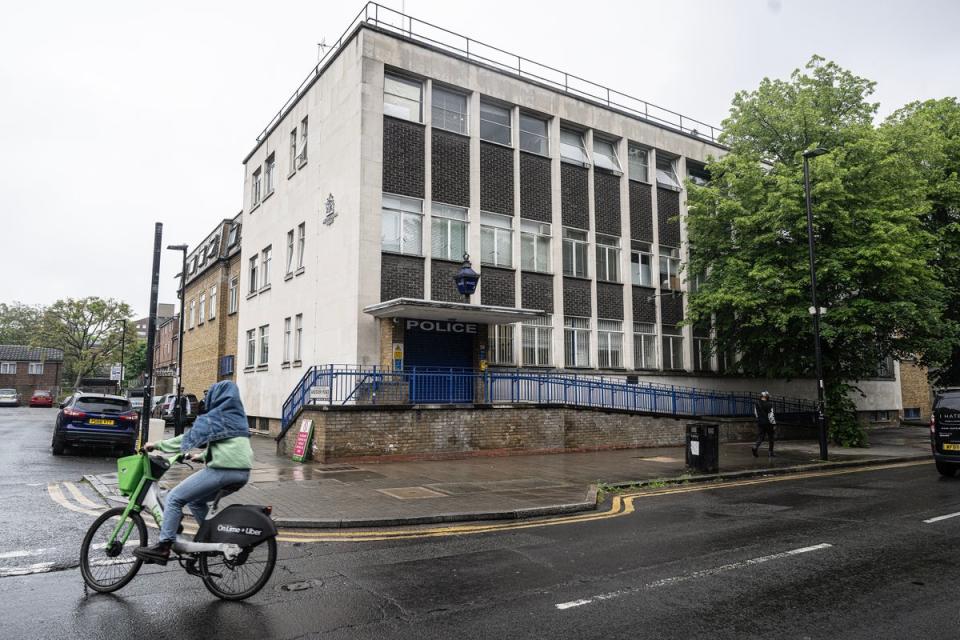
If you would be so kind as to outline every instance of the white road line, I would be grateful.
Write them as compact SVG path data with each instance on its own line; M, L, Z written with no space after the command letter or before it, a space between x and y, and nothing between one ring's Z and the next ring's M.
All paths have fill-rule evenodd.
M25 557L41 555L45 552L51 549L34 549L32 550L20 550L0 553L0 559L4 559Z
M43 573L51 571L54 565L53 561L52 562L38 563L25 567L6 569L0 569L0 577L19 576L37 573Z
M687 581L715 575L729 571L815 551L831 548L832 544L822 543L815 545L791 550L784 552L720 566L715 568L698 571L689 574L662 579L637 587L600 594L587 598L556 604L555 608L561 610L569 609L597 602L614 599L619 597L644 590L654 589Z
M67 500L57 484L48 484L47 489L52 500L61 506L69 510L89 515L98 516L100 515L101 511L95 511L81 508L74 505Z
M949 514L936 517L925 520L923 520L923 523L928 524L948 519L960 516L960 511L955 513Z
M73 482L63 482L64 485L76 501L82 506L95 509L102 508L104 505L95 503L87 498Z

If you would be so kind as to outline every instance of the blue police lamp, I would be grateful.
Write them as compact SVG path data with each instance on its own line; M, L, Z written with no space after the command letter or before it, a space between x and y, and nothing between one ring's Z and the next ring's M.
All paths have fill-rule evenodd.
M475 293L480 274L473 270L469 259L469 255L465 253L463 257L464 261L460 269L454 278L457 289L459 293L467 297L468 301L470 296Z

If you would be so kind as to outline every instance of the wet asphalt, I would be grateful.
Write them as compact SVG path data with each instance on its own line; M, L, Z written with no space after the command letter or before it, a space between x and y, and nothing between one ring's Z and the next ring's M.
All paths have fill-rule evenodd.
M894 468L757 483L646 496L633 500L634 513L576 523L527 527L492 533L359 543L283 543L275 576L261 593L244 603L222 603L175 566L144 568L133 582L115 595L86 594L79 573L67 560L42 574L0 577L0 638L418 638L957 638L960 610L952 597L959 564L960 515L928 523L922 521L960 513L960 480L940 479L931 462ZM7 558L1 554L31 549L56 549L40 558L71 558L93 516L66 510L45 494L47 485L79 480L82 474L112 469L114 460L93 452L54 458L48 452L51 410L0 410L0 502L6 514L0 527L0 567L35 563L35 557Z

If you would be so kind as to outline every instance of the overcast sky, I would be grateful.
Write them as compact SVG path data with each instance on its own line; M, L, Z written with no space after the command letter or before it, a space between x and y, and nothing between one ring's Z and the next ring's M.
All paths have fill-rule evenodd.
M3 241L0 302L50 303L61 297L103 296L126 300L140 317L148 311L154 221L164 222L164 243L198 243L221 218L235 216L242 204L242 161L258 134L316 62L318 41L334 42L364 4L344 1L111 2L99 0L81 2L7 2L0 28L0 218ZM816 53L879 83L876 96L883 116L912 100L958 95L960 1L708 0L551 2L406 0L408 14L715 125L725 117L734 91L755 87L763 77L785 77ZM160 302L175 302L178 254L163 252ZM400 0L381 3L399 10Z

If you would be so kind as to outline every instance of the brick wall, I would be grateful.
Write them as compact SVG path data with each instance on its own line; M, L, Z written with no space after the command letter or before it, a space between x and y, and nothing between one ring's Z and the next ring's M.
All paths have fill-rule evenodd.
M424 198L425 164L424 127L419 124L384 116L383 148L383 191L396 194L419 198Z
M431 177L431 194L434 202L466 207L470 207L470 141L468 137L435 128L432 133Z
M680 248L679 192L659 187L657 191L659 244Z
M902 405L904 409L913 408L920 408L920 421L928 422L932 411L931 390L927 375L927 368L919 366L914 362L908 361L900 361L900 378L902 397Z
M656 323L656 313L655 300L648 299L655 294L655 290L651 288L633 286L632 294L632 302L634 321L639 322Z
M513 149L487 142L480 142L480 208L485 211L500 213L513 216L514 212L514 178Z
M508 307L515 307L515 271L511 269L504 269L484 265L481 269L481 304Z
M381 301L404 298L424 299L424 258L415 256L406 256L384 253L381 256Z
M436 259L431 260L431 300L454 302L466 302L466 297L460 294L457 289L454 279L461 267L463 263L455 262L449 262Z
M523 308L543 310L548 313L553 313L554 309L553 298L553 276L546 274L523 272L521 276L521 303Z
M561 163L561 199L562 221L563 225L585 230L589 228L588 170L584 167L572 165L567 163Z
M240 275L241 265L240 253L238 252L230 260L228 268L226 283L223 287L223 294L218 295L222 300L220 312L222 320L220 338L220 355L234 355L234 374L220 377L222 379L236 380L236 372L242 365L238 356L238 351L239 312L228 313L229 305L229 283L232 278ZM243 294L238 291L238 297Z
M552 223L551 170L551 162L549 158L520 151L520 201L521 217L542 222Z
M20 401L24 406L28 403L33 392L37 390L47 390L53 392L55 402L60 392L60 379L63 363L50 361L44 362L43 374L29 374L29 361L16 361L16 374L0 374L0 388L14 388L21 396ZM73 380L67 383L72 384Z
M563 277L563 308L565 316L569 316L592 317L591 292L591 285L590 281L576 278Z
M661 315L663 324L671 325L675 325L679 323L683 320L683 304L682 295L678 294L673 296L660 296L661 306Z
M617 283L597 282L597 290L598 318L622 320L624 316L623 303L623 285Z
M594 187L596 232L619 237L621 233L620 177L600 170L595 170L595 183Z
M653 219L651 186L634 181L629 181L629 201L631 232L632 239L647 242L653 242Z
M229 297L226 265L218 262L188 284L185 292L187 320L184 327L183 360L183 384L185 393L194 393L199 399L205 390L218 380L220 349L223 328L227 320L225 303ZM217 308L214 319L209 319L210 299L210 292L213 286L217 286ZM189 328L189 309L194 300L198 305L193 329ZM199 324L199 297L204 293L205 319L204 324Z

